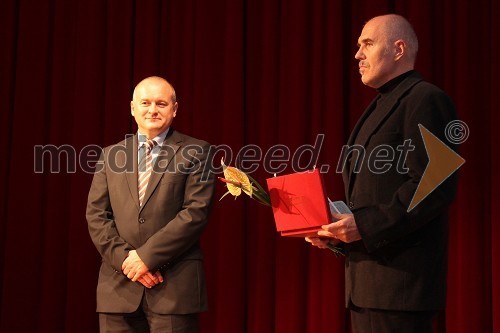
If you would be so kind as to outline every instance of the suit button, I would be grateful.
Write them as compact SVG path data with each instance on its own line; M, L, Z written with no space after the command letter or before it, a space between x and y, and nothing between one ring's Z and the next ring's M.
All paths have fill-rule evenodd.
M354 208L354 204L351 200L349 203L349 208L352 209Z
M139 218L138 222L139 220L139 223L143 224L145 221L145 219L141 217L142 218Z

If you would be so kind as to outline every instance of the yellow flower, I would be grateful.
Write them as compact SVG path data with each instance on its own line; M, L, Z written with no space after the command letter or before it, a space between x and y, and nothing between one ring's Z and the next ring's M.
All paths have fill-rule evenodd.
M223 167L223 171L225 178L223 179L221 178L222 181L226 182L229 193L236 197L240 195L242 191L248 195L248 196L252 197L253 188L247 175L243 172L236 168L225 165L222 158L221 163Z
M223 166L223 170L225 178L218 177L221 181L225 182L228 190L220 199L221 200L228 194L232 194L235 198L241 195L242 191L248 195L251 198L266 206L271 206L269 196L262 186L250 176L238 169L234 167L226 166L224 163L224 159L221 159L221 165Z

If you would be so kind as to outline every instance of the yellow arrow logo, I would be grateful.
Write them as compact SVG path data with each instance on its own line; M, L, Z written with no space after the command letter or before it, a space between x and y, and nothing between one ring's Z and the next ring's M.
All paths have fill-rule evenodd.
M423 125L419 124L419 129L423 139L425 147L429 160L428 164L420 181L407 211L408 213L412 210L435 189L460 167L465 163L465 160L429 131Z

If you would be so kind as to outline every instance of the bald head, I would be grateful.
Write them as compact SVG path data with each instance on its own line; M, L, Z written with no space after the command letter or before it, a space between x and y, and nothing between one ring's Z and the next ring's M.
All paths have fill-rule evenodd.
M407 19L399 15L393 14L388 14L386 15L378 16L373 18L366 23L366 25L371 24L375 24L380 29L380 33L385 36L388 45L392 44L399 40L403 41L406 47L407 54L406 55L406 60L414 65L418 49L418 40L415 31Z
M139 89L140 90L144 87L149 85L151 84L164 85L168 86L168 88L171 92L172 96L171 94L172 102L175 103L176 101L176 95L175 90L171 84L165 79L161 77L157 76L151 76L144 79L137 84L133 92L133 100L136 100Z

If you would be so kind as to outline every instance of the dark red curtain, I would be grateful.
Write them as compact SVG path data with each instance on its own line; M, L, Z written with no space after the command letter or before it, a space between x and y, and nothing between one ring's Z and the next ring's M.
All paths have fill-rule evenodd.
M262 168L265 153L275 144L287 145L291 153L285 172L290 171L292 157L300 145L316 145L324 133L317 166L330 167L325 177L330 198L343 199L343 184L335 170L342 145L375 91L361 85L354 55L362 23L376 15L392 12L406 16L413 24L421 41L417 69L430 81L443 88L454 100L461 118L471 130L468 140L461 145L460 154L467 160L460 170L459 192L451 209L448 307L435 323L439 332L500 332L500 193L498 134L500 116L494 105L500 105L499 66L495 64L500 55L499 1L440 0L353 0L214 0L210 1L64 0L0 0L0 153L3 158L0 167L0 332L97 332L94 296L100 259L89 238L85 218L86 199L91 179L93 145L104 146L117 142L136 130L129 108L132 89L139 80L148 75L164 75L176 88L180 106L175 128L219 146L227 145L234 153L225 161L235 165L240 148L253 143L263 149L258 168L252 175L262 181L271 175ZM211 309L201 316L202 332L256 332L260 333L349 332L349 318L344 308L343 259L310 247L301 239L280 238L276 233L270 210L244 198L218 200L225 188L219 183L210 223L202 239ZM62 149L59 173L47 155L37 159L37 147L49 145ZM311 156L304 153L300 162L303 167Z

